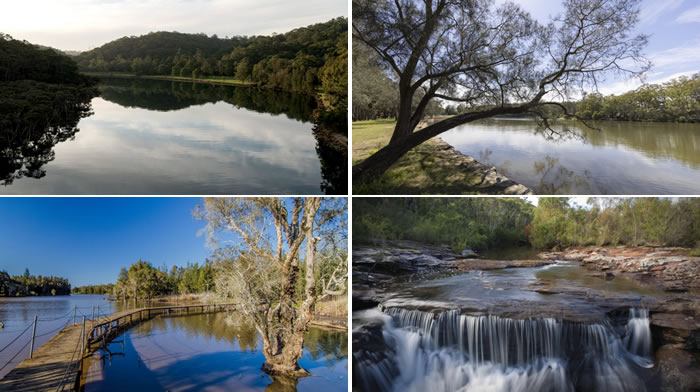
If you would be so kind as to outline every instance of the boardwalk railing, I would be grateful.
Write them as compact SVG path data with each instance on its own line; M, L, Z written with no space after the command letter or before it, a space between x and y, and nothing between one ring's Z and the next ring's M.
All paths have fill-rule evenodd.
M201 305L183 305L154 307L134 309L116 313L97 319L87 332L86 347L89 351L94 344L99 344L106 345L109 341L117 336L124 330L141 321L149 319L158 315L170 315L200 313L209 313L235 309L235 304L203 304Z
M174 315L210 313L228 310L235 310L235 304L203 304L201 305L187 305L165 306L133 309L115 313L92 320L92 325L86 329L86 321L84 317L82 331L76 345L73 355L79 350L81 354L78 358L78 363L75 372L69 371L74 364L72 355L63 377L58 384L56 391L79 389L78 382L82 364L82 358L91 353L95 344L104 347L113 339L127 329L142 321L147 320L159 315ZM66 375L73 375L73 377L66 377Z

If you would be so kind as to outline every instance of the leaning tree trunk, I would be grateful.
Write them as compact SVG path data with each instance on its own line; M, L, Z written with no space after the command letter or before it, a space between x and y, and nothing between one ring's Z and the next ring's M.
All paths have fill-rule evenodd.
M466 113L449 118L412 133L410 133L396 140L392 139L389 144L353 167L353 184L367 183L378 178L405 154L413 148L436 136L460 125L481 119L489 118L501 114L514 114L527 112L536 102L531 102L519 106L503 107L498 107L491 109L482 111Z

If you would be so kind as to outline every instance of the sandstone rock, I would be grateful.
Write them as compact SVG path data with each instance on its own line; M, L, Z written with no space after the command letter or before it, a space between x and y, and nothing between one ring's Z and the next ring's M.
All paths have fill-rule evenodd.
M650 322L652 325L679 330L683 330L690 331L696 329L700 329L700 322L693 317L685 314L675 313L653 313Z
M662 346L656 351L656 364L663 380L661 390L665 392L688 392L700 390L700 365L691 354L684 350L682 345L672 344Z

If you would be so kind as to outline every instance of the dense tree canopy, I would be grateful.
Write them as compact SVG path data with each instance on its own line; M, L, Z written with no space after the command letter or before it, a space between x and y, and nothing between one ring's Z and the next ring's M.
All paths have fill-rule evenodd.
M124 37L82 54L76 58L82 70L100 72L125 72L146 75L166 75L188 77L222 76L256 83L270 88L313 93L319 88L336 97L347 97L347 19L338 18L327 22L296 29L286 33L268 36L221 38L199 34L186 34L175 32L154 32L138 37Z
M512 198L353 198L353 241L364 242L403 239L438 245L447 244L457 252L467 248L481 250L501 246L516 246L527 241L525 229L532 219L534 207L522 199Z
M651 121L672 122L700 122L700 74L696 74L689 77L680 77L661 84L645 84L633 91L618 95L604 96L598 93L588 94L579 102L575 106L576 113L583 118L595 120Z
M68 295L71 291L71 286L67 279L53 276L38 276L30 275L29 270L25 269L24 275L14 276L10 277L8 273L4 271L0 271L0 297L7 296L38 296L61 295Z
M543 249L593 245L601 246L638 245L700 247L700 198L683 198L676 200L669 198L590 198L585 206L578 205L565 198L541 197L536 207L519 198L353 198L353 239L361 243L402 239L437 245L449 245L456 251L468 248L479 250L520 245L530 243L533 247Z
M155 268L150 262L139 260L127 268L122 268L118 278L111 292L117 298L151 298L164 295L179 294L186 294L206 292L214 287L214 272L212 262L207 260L201 265L197 263L189 263L184 267L173 266L169 271L166 267Z
M73 287L71 291L72 294L112 294L114 284L110 284L96 285L89 285L83 286Z
M366 182L378 177L410 149L456 126L480 119L506 114L525 114L544 118L543 107L554 107L565 116L572 116L560 102L591 88L610 74L639 75L651 66L640 52L647 42L647 36L631 34L638 20L640 0L566 0L565 11L545 25L540 24L513 2L508 2L495 6L494 1L450 0L353 0L353 37L372 49L384 68L391 71L399 92L397 122L389 144L353 168L353 182ZM439 100L465 104L470 110L415 131L431 101Z
M635 246L642 245L665 246L700 246L700 199L692 198L675 200L668 198L590 198L587 207L573 205L565 198L541 198L528 232L532 245L538 248L562 248L568 246L607 245L620 245Z

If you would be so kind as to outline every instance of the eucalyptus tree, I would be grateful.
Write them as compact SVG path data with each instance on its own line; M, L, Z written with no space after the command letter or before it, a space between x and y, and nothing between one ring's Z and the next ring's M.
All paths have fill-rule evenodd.
M263 341L263 353L266 359L263 370L273 375L295 378L309 374L297 364L303 353L304 336L311 320L316 302L324 296L345 294L347 275L347 241L346 237L347 199L337 198L308 198L287 199L273 198L208 198L196 210L196 215L208 223L208 237L217 248L216 277L216 291L235 300L239 312L251 319ZM331 272L326 271L323 282L316 282L317 270L330 260L339 261ZM295 301L295 289L301 273L305 280L301 301Z
M554 132L548 122L545 107L555 108L562 116L577 117L560 103L565 99L597 86L599 82L612 74L639 76L650 67L650 62L641 55L648 38L644 34L631 35L638 20L640 0L564 0L565 11L541 25L515 3L507 2L497 6L490 0L353 0L353 39L361 41L372 49L391 72L398 85L399 94L397 121L389 144L353 168L353 182L365 182L379 176L410 149L454 127L477 120L504 114L526 114L538 117L546 128ZM435 100L467 105L468 111L416 130L430 102Z

